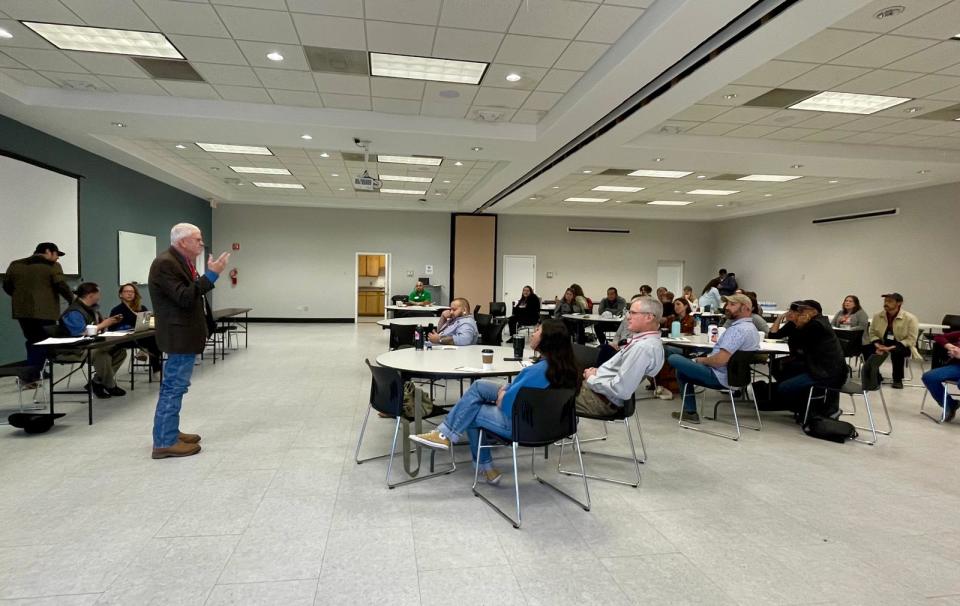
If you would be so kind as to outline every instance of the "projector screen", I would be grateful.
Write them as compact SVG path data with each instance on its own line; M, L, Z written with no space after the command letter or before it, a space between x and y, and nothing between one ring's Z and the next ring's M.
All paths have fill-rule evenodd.
M53 242L67 255L60 260L65 274L79 275L78 189L78 178L0 154L0 272L4 272L10 261L30 256L39 242Z

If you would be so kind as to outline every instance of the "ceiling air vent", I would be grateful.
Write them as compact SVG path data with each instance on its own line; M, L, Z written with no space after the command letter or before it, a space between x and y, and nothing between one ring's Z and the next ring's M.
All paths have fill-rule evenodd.
M818 91L776 88L744 103L743 106L750 107L781 108L786 108L795 104L818 93Z
M600 173L601 175L616 176L625 176L634 171L631 169L607 169Z
M717 180L722 181L734 181L746 176L746 174L722 174L710 178L711 181Z
M364 162L364 154L360 153L348 152L341 152L341 155L344 162Z
M619 234L630 234L632 230L620 228L590 227L578 227L568 226L566 231L571 232L596 233Z
M960 119L960 104L958 104L917 116L915 119L929 120L952 121Z
M874 211L869 211L861 213L852 214L829 217L819 218L812 220L812 224L816 225L850 221L874 218L890 217L899 214L899 208L893 208Z
M203 78L200 75L187 61L179 60L157 59L152 58L134 57L133 60L153 78L161 80L194 81L202 82Z
M362 51L310 46L303 46L306 57L312 71L320 72L368 76L369 72L367 53Z

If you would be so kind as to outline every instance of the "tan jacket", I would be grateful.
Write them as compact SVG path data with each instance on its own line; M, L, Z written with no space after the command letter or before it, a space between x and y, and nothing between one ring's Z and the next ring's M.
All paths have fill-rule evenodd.
M916 316L909 312L905 311L901 308L893 323L893 334L895 339L910 349L913 359L920 359L920 354L916 347L919 331L918 320ZM883 340L883 336L887 329L887 318L886 311L882 310L874 315L871 321L867 340L872 343Z
M69 304L73 299L73 295L65 280L61 265L57 262L48 261L41 256L36 255L13 261L6 270L3 281L3 290L12 297L12 318L17 319L32 319L56 321L60 316L59 295Z

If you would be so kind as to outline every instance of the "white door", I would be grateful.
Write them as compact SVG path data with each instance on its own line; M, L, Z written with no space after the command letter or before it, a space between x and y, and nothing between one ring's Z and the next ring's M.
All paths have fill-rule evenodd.
M511 306L521 298L523 286L531 286L536 293L536 257L521 255L504 255L503 260L502 285L503 289L501 301L505 302L509 313Z
M659 260L657 264L657 276L656 287L665 287L677 297L682 296L683 288L683 261L663 260Z

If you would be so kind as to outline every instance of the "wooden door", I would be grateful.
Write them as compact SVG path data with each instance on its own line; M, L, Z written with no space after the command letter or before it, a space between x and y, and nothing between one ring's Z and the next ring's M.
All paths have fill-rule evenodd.
M379 257L375 255L368 255L366 261L367 273L366 275L370 277L377 277L379 274Z

